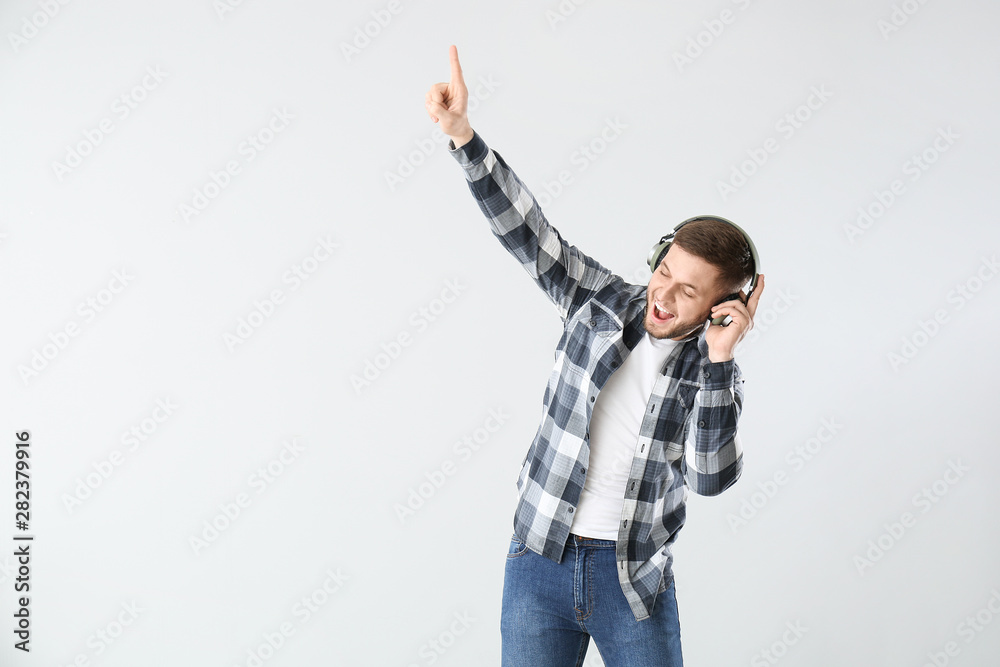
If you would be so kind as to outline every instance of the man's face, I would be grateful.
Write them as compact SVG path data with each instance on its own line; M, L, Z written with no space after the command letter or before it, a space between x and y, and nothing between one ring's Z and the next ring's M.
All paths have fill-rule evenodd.
M723 296L717 284L720 274L717 268L703 259L689 253L674 242L651 277L648 285L646 311L644 319L645 329L655 338L682 339L703 326L708 318L712 307Z

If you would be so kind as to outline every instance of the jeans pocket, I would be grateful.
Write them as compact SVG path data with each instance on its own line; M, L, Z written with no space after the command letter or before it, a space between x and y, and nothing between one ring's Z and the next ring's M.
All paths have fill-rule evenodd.
M528 549L526 543L515 534L511 537L507 558L517 558L527 553Z

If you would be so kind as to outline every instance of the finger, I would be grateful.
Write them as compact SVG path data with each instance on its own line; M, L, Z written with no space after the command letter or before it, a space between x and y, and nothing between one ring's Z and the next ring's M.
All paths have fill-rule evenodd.
M439 84L434 84L428 92L428 98L437 102L443 102L448 86L446 83L437 83Z
M434 100L429 92L425 100L425 108L432 121L438 123L443 114L446 118L449 112L444 105Z
M724 315L734 315L749 316L749 313L744 305L734 300L712 307L711 314L712 318Z
M732 319L732 323L738 323L742 326L746 326L747 323L752 323L752 319L744 305L735 301L725 302L732 305L719 305L712 309L711 316L712 319L729 315Z
M746 304L750 314L751 318L755 312L764 288L764 275L760 274L758 278L758 283L752 295Z
M453 114L448 109L448 108L438 102L430 101L427 105L427 110L433 116L439 118L451 119Z
M464 81L461 68L458 57L457 46L451 44L450 49L451 79L451 83L464 85Z

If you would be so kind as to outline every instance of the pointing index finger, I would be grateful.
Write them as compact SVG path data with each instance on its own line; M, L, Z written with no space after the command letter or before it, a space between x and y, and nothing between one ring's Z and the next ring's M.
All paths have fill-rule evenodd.
M453 84L460 83L464 83L461 66L460 65L456 45L450 45L451 83Z

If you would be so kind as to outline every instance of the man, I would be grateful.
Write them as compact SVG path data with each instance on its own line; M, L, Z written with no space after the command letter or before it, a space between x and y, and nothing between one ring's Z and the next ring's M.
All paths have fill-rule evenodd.
M684 522L688 490L714 496L734 484L742 471L742 450L736 429L743 402L743 379L732 353L749 328L763 289L763 275L748 300L740 288L753 276L754 266L746 239L736 227L718 219L691 221L680 228L646 286L629 284L566 242L546 220L536 201L504 161L473 131L467 117L467 92L455 45L450 47L451 80L431 87L425 102L428 114L451 139L448 150L463 168L470 188L501 244L517 259L557 307L565 326L544 398L544 416L517 479L519 497L505 569L501 623L503 665L557 667L582 664L592 636L606 664L679 667L682 661L670 547ZM727 326L708 324L708 318L732 318Z

